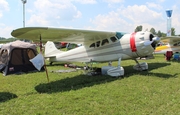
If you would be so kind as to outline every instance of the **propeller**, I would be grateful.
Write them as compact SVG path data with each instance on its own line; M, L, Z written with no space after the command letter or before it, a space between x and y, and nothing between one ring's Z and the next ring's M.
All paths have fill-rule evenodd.
M144 44L145 46L150 45L155 49L157 45L160 41L160 38L151 34L150 35L149 40L144 42Z
M157 45L160 41L160 38L156 36L155 37L154 36L152 40L153 42L152 41L151 46L155 49Z

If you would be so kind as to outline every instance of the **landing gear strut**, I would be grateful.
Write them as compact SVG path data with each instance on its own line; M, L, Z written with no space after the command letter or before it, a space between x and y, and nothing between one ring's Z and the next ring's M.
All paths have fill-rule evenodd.
M118 66L117 67L113 67L111 68L107 71L107 74L113 77L125 76L124 75L124 68L120 66L121 58L119 58L118 62Z
M51 65L52 65L53 62L48 63Z
M133 66L133 69L140 71L143 71L148 69L148 64L145 62L140 63L136 60L138 59L134 59L137 64Z

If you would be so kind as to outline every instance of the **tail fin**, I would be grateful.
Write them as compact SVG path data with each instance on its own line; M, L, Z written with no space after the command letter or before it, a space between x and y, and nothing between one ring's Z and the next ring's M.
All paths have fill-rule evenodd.
M63 52L59 50L58 50L53 42L49 41L45 44L45 57L54 57L58 54Z

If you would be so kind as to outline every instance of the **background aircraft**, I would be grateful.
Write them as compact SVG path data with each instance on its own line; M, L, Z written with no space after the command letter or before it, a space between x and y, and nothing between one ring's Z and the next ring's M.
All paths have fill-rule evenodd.
M45 46L45 58L49 58L50 63L51 62L56 62L60 61L67 62L83 62L87 63L96 62L105 62L118 61L118 67L108 67L103 69L107 69L107 74L113 76L120 76L124 75L124 69L120 65L121 60L126 59L133 59L136 61L137 65L134 66L134 69L139 70L144 70L148 69L148 67L147 63L140 63L135 59L139 57L144 57L150 55L154 52L156 46L160 39L149 32L140 32L129 34L128 34L121 32L96 31L92 30L69 29L59 28L37 27L27 27L25 28L20 28L12 31L11 35L17 38L24 38L32 40L38 40L38 38L48 41ZM56 48L53 42L49 42L51 41L61 41L71 43L82 44L82 46L76 48L65 52L66 51L61 51Z
M175 53L176 52L180 52L180 36L169 36L171 37L167 37L161 38L161 45L160 43L158 47L156 47L155 52L156 53L166 54L167 51L171 51Z

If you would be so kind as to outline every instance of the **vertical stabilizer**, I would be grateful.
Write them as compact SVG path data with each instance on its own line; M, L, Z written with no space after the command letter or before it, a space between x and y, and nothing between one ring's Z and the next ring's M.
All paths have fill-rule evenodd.
M62 52L63 51L58 50L53 42L49 41L45 44L45 57L53 57Z

